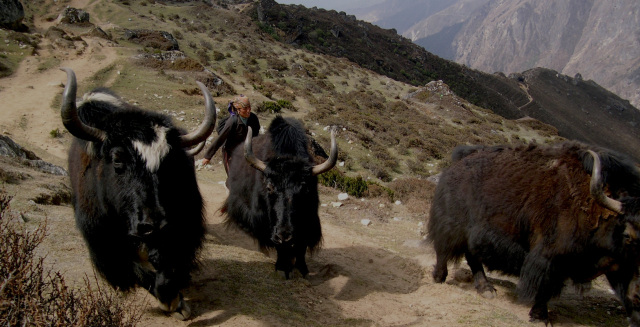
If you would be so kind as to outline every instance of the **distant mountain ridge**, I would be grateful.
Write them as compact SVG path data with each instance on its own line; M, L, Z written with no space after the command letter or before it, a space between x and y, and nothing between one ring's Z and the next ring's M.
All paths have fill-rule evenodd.
M542 0L515 0L511 1L491 0L460 0L438 1L434 0L410 1L389 0L369 8L354 10L355 15L372 23L387 28L396 28L399 34L409 38L432 53L482 71L511 73L520 72L537 67L549 68L570 76L580 73L586 79L591 79L629 101L638 108L640 101L640 28L637 23L640 19L640 2L633 0L598 1L590 0L570 0L564 1ZM435 2L445 7L438 11L424 11L423 8L433 8ZM423 19L415 19L415 15L409 15L400 13L425 13Z

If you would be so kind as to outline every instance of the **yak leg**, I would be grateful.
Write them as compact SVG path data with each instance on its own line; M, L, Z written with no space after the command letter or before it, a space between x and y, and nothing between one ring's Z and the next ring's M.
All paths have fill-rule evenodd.
M554 296L559 295L564 284L565 276L558 274L563 269L556 269L550 260L542 255L538 249L534 249L525 257L517 289L520 299L526 301L534 300L534 304L529 314L531 321L541 321L549 325L549 320L547 302ZM558 262L556 265L562 264Z
M294 258L293 247L290 245L281 245L276 247L277 254L277 258L275 266L276 271L284 271L285 279L289 279L290 273L293 269L295 257Z
M481 296L489 298L493 298L497 292L492 283L488 281L482 263L474 256L468 251L465 254L466 259L468 264L471 269L473 275L474 285L477 291Z
M448 256L442 254L442 251L437 251L436 249L436 253L437 259L436 264L432 273L433 280L437 283L442 283L445 281L448 274L447 265L449 260Z
M166 277L165 274L156 272L143 265L136 265L136 274L138 278L138 285L148 291L156 297L160 303L160 306L163 311L170 312L174 318L181 320L185 320L189 318L191 311L189 307L184 300L182 295L175 287L171 281L171 279Z
M614 290L616 294L623 303L628 316L630 326L635 327L640 327L640 319L639 304L637 300L635 300L638 296L638 281L633 282L634 278L633 270L623 268L616 271L606 273L606 276L611 286Z
M306 262L306 257L305 259L306 254L307 246L296 246L295 248L294 246L295 260L295 268L297 268L305 279L309 272Z
M190 277L188 272L181 270L183 267L173 268L166 263L172 262L161 256L158 249L153 249L149 251L149 261L156 270L154 274L155 278L153 282L152 288L148 288L153 295L159 300L161 309L166 312L171 313L173 317L179 320L185 320L189 318L191 314L191 310L185 301L180 291L180 289Z

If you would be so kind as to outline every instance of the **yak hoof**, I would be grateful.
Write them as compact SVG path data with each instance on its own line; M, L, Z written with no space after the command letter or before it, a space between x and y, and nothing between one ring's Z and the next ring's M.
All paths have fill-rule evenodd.
M173 317L178 320L184 320L188 319L191 315L191 310L190 308L184 299L182 294L180 293L168 304L164 303L160 303L161 309L166 312L170 312Z
M490 290L486 290L482 291L478 290L479 295L487 299L492 299L496 297L497 293L498 292L494 289Z
M446 279L448 273L446 269L443 270L439 269L436 268L432 273L432 275L434 282L439 283L443 283Z
M172 317L173 317L178 320L183 321L189 319L191 315L191 310L187 303L186 303L182 298L179 306L177 310L172 313Z
M497 290L494 287L494 286L487 282L481 282L483 283L479 283L476 287L478 294L485 298L490 299L495 298L497 294Z
M550 324L550 320L548 314L548 310L546 306L547 305L541 306L534 305L530 311L529 314L530 318L530 322L544 322L546 327Z

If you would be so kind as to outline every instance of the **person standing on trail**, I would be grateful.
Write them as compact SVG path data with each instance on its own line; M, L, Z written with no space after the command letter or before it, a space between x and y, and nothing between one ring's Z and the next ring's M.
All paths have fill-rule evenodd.
M251 106L248 97L241 95L229 102L228 109L230 116L224 121L224 125L218 131L218 137L209 146L205 151L202 165L208 164L215 153L221 146L223 151L223 160L225 171L228 174L230 156L234 148L245 140L248 132L248 127L252 128L253 137L258 135L260 128L260 123L257 115L251 112Z

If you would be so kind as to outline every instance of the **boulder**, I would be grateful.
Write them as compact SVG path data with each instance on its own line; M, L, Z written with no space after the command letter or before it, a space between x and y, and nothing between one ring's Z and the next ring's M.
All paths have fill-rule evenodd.
M3 156L13 158L18 158L22 165L33 168L39 171L49 174L63 176L68 175L67 171L63 168L41 160L36 154L31 151L25 149L16 143L10 138L4 135L0 135L0 155Z
M10 157L15 157L32 160L38 160L40 159L36 154L31 151L25 149L16 143L10 138L4 135L0 135L0 155Z
M75 8L67 7L59 16L57 20L59 23L68 24L89 24L90 17L89 13L83 10Z
M178 41L174 38L172 34L165 31L145 30L144 29L138 30L129 30L125 30L124 38L129 41L148 47L165 51L179 50L179 46Z
M0 0L0 27L15 30L23 30L24 26L22 23L25 15L24 13L24 9L20 1L16 0Z

